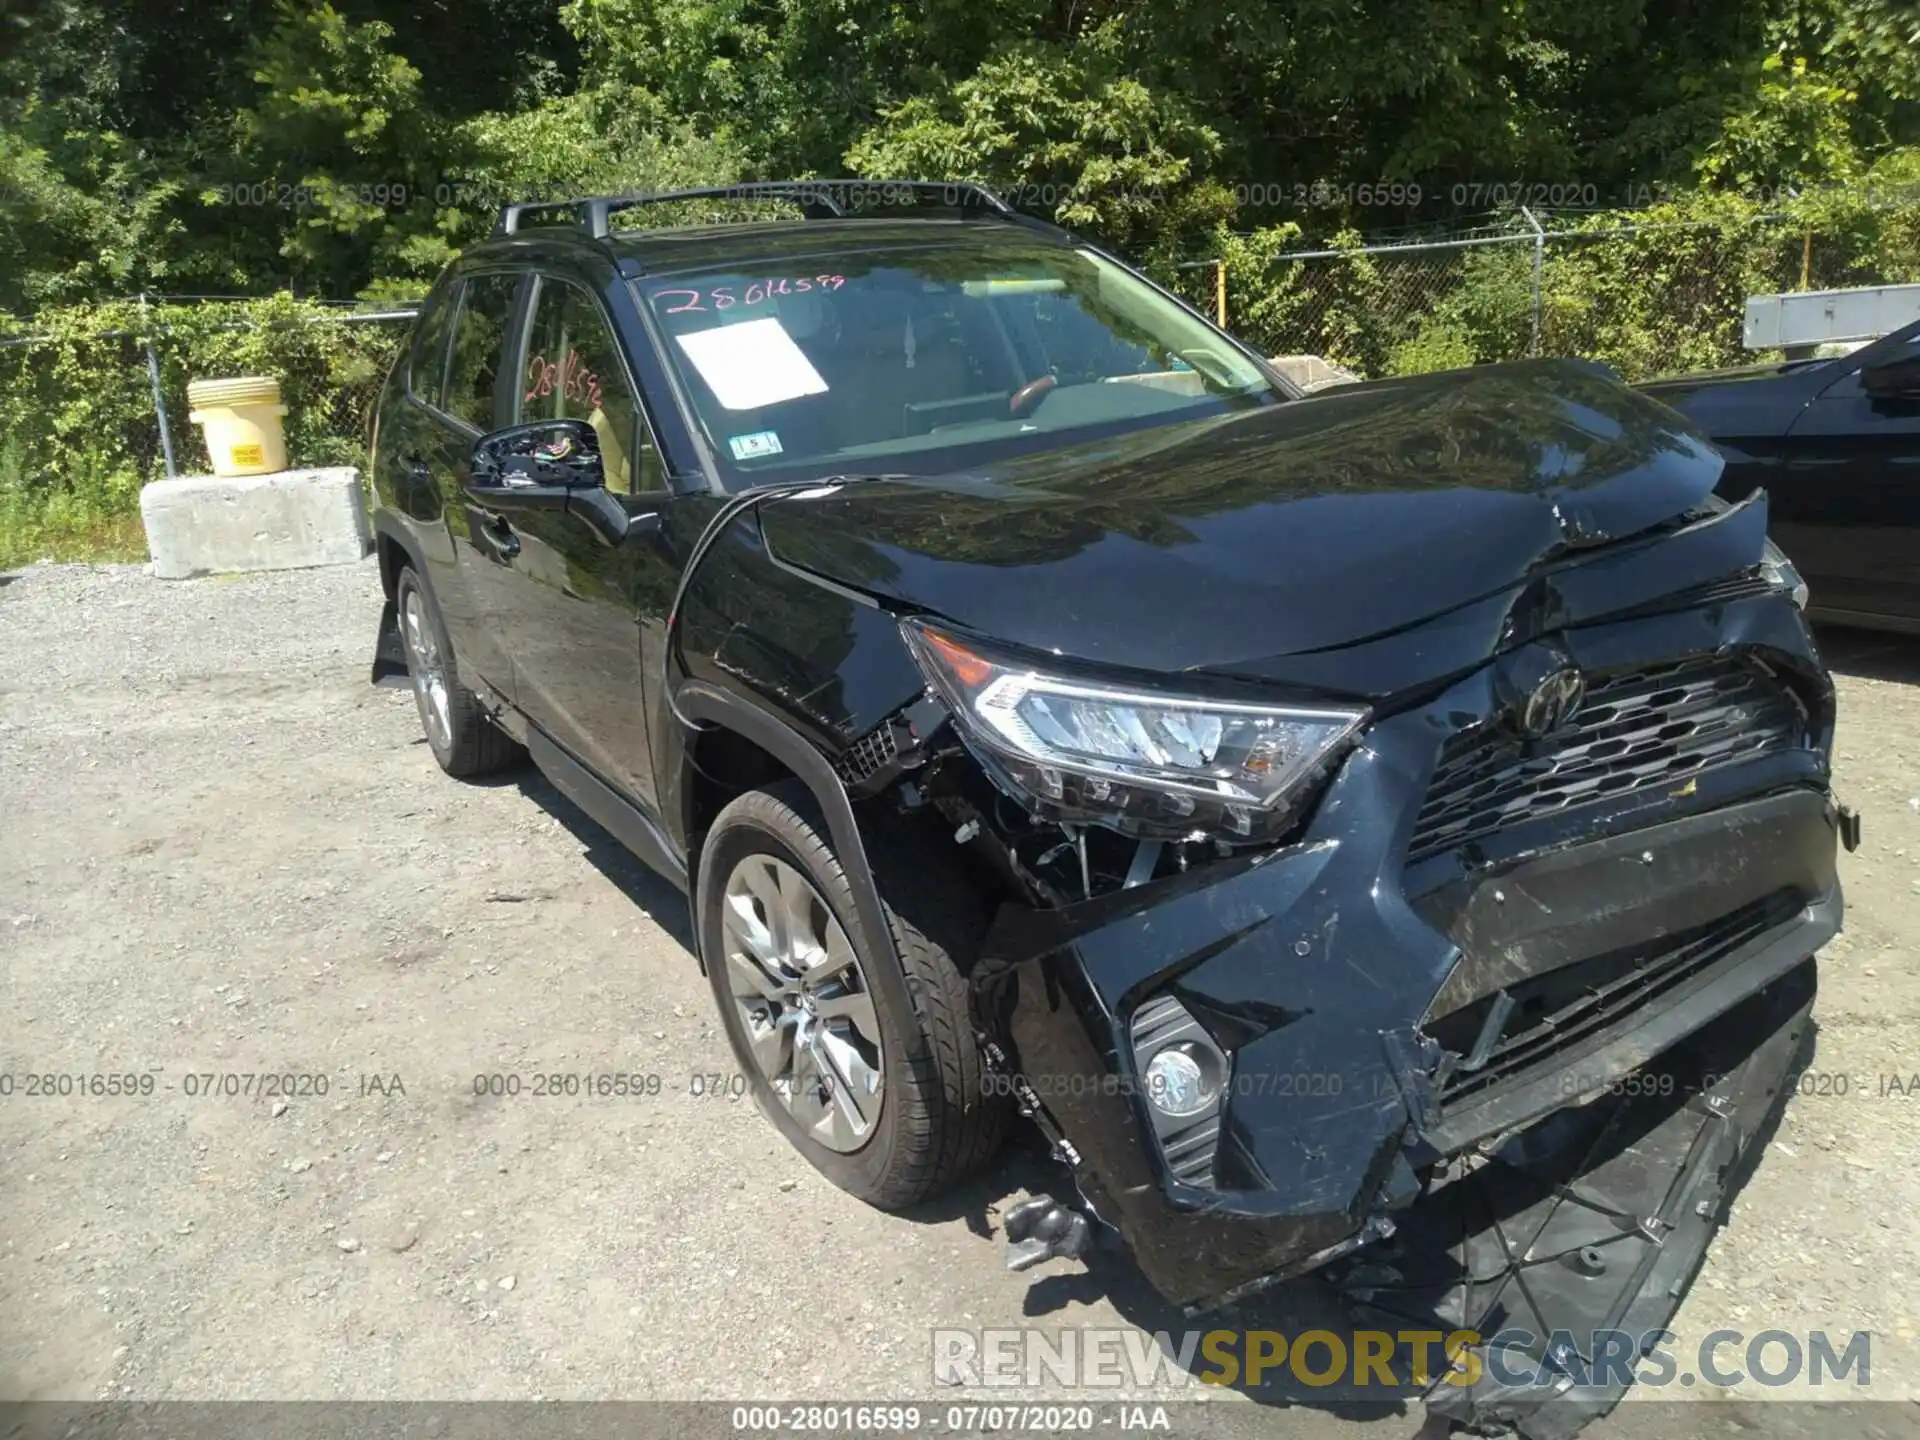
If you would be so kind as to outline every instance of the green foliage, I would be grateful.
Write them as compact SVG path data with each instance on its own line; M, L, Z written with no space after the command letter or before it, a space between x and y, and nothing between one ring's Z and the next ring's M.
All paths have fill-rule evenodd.
M1539 354L1597 357L1634 379L1737 364L1754 357L1742 347L1741 324L1746 296L1799 288L1803 264L1814 287L1920 282L1920 186L1907 179L1920 160L1876 167L1870 185L1814 190L1776 210L1733 195L1699 192L1638 211L1597 213L1550 237L1541 248ZM1284 228L1226 240L1233 328L1268 353L1317 353L1370 377L1516 359L1535 352L1533 286L1535 247L1527 231L1507 243L1460 249L1359 253L1357 234L1334 236L1334 256L1292 260L1297 233Z
M1386 357L1383 374L1410 374L1520 358L1530 353L1533 342L1533 291L1535 245L1522 234L1509 243L1455 251L1419 277L1420 304L1416 332L1409 338L1393 344ZM1396 297L1391 289L1385 298L1390 307Z
M564 198L586 194L613 194L727 183L739 178L742 161L724 138L699 134L688 122L670 120L652 94L638 87L609 83L598 87L548 99L530 110L482 114L465 123L460 140L473 157L473 178L461 187L461 204L491 225L499 206L516 201Z
M279 258L324 294L348 294L370 275L430 278L451 259L456 247L435 228L435 199L416 178L426 157L458 158L448 126L424 102L421 72L392 49L393 27L381 21L355 22L323 0L316 5L280 0L272 28L248 50L255 100L234 114L235 177L240 187L271 185L270 202L291 212L279 227ZM201 197L210 206L245 206L257 190L208 185Z
M1413 338L1396 345L1388 354L1385 369L1386 375L1407 375L1462 368L1478 363L1473 338L1463 329L1447 321L1435 319L1427 322Z
M1020 40L997 52L943 96L908 99L888 112L850 151L848 158L856 173L868 176L983 180L1069 226L1093 231L1131 249L1147 249L1154 233L1222 219L1231 201L1221 193L1211 201L1183 192L1221 150L1220 137L1175 96L1154 90L1116 65L1110 44L1089 42L1072 47ZM1169 203L1183 201L1182 213L1169 213Z
M198 427L189 424L186 389L189 379L260 374L278 377L288 412L286 427L290 462L295 465L364 464L366 418L380 382L396 354L405 327L390 322L348 323L337 310L282 295L242 304L143 307L137 302L49 308L31 318L29 343L0 348L0 557L29 558L40 534L67 535L114 529L117 519L137 512L139 489L165 472L147 358L150 341L160 372L180 472L204 473L211 468ZM15 334L22 322L0 314L0 329Z
M1343 231L1331 237L1330 248L1338 254L1303 262L1286 262L1275 276L1270 324L1291 316L1294 324L1268 333L1254 332L1261 347L1272 352L1317 353L1335 363L1363 374L1381 373L1386 351L1396 338L1389 323L1383 323L1385 288L1380 264L1363 250L1364 238L1357 231ZM1244 296L1251 291L1256 301L1244 309L1249 316L1258 315L1265 297L1258 278L1249 277L1251 282L1233 293Z
M15 130L0 125L0 308L30 308L162 284L170 274L166 257L177 230L168 213L185 187L179 180L157 178L120 136L108 131L91 137L86 144L43 148L28 139L28 126Z
M1605 361L1631 379L1729 365L1751 358L1740 343L1746 296L1794 288L1798 280L1802 233L1787 220L1733 197L1705 195L1656 207L1635 216L1599 216L1578 228L1592 238L1557 241L1551 248L1543 279L1543 348L1545 353L1589 356Z
M1209 249L1224 260L1230 324L1245 337L1278 337L1298 332L1305 294L1298 284L1299 274L1293 267L1276 266L1275 257L1299 245L1299 226L1287 223L1242 235L1223 229L1217 232ZM1214 315L1217 277L1208 268L1188 273L1204 277L1205 294L1196 291L1191 285L1178 287L1205 312Z
M1317 0L922 0L223 0L219 6L156 6L145 0L9 0L0 71L0 304L15 310L138 292L412 293L489 223L496 199L762 175L979 177L1158 266L1193 257L1213 232L1297 224L1313 238L1487 211L1487 187L1539 181L1607 201L1650 187L1765 188L1858 181L1883 156L1920 141L1920 22L1909 0L1694 0L1684 7L1625 0ZM1426 204L1387 206L1359 194L1383 181L1417 184Z
M118 304L131 294L290 294L409 300L510 201L781 176L973 178L1116 247L1211 311L1219 256L1234 326L1271 352L1311 350L1372 375L1562 351L1598 355L1632 375L1739 359L1738 305L1750 290L1864 283L1920 278L1920 14L1911 0L1422 0L726 0L223 0L217 5L158 5L149 0L0 0L0 313L0 328L46 338L0 352L0 529L58 539L110 535L159 461L139 336L154 335L184 453L184 378L215 369L277 372L289 388L296 454L309 462L348 456L394 327L294 323L320 311L284 297L247 309L171 310ZM1407 256L1359 254L1363 235L1483 226L1535 182L1592 212L1547 221L1584 232L1545 251L1536 342L1534 249L1527 242Z
M1757 86L1740 109L1729 115L1696 166L1699 177L1710 184L1748 191L1854 179L1861 165L1852 125L1858 93L1812 69L1804 58L1789 59L1777 54L1765 59Z

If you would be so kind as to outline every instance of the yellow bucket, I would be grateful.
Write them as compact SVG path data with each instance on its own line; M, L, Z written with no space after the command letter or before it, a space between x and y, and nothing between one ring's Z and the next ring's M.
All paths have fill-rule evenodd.
M273 473L288 468L282 422L288 408L280 402L279 382L271 376L196 380L188 383L189 421L201 425L215 475L237 476Z

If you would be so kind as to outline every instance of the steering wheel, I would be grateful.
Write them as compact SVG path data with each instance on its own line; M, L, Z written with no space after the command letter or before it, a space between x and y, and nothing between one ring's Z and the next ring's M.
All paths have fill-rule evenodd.
M1013 393L1009 402L1010 414L1017 418L1024 418L1034 410L1040 402L1056 385L1056 378L1051 374L1043 374L1022 386Z

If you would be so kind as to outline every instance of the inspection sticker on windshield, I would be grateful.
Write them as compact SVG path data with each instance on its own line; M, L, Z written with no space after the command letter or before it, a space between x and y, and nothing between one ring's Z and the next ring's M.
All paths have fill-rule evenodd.
M728 441L733 457L738 461L782 453L782 446L776 431L766 430L732 437Z
M767 317L749 322L725 325L674 337L724 408L735 411L756 409L807 395L825 393L829 387L776 317Z

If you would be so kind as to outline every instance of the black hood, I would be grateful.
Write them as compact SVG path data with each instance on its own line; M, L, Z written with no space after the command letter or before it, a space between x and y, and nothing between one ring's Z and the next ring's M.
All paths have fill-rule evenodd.
M1706 500L1722 468L1718 454L1673 411L1634 392L1597 367L1573 361L1539 361L1337 388L1269 408L1143 431L947 477L866 482L823 498L778 503L762 511L763 530L776 557L906 608L935 612L979 633L1048 652L1158 672L1209 668L1336 647L1405 627L1518 584L1545 560L1655 528Z

